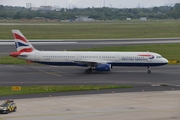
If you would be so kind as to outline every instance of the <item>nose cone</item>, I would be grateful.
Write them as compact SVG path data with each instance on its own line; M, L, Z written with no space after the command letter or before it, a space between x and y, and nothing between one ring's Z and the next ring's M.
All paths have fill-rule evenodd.
M162 62L166 64L168 64L168 60L165 58L163 58Z

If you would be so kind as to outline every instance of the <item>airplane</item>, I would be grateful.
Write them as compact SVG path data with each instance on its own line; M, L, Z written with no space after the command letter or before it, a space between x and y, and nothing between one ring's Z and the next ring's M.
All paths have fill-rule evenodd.
M40 51L35 49L32 45L26 38L19 30L12 30L12 31L14 38L15 44L17 51L15 52L11 52L9 55L13 57L18 57L18 58L34 62L34 63L38 63L50 65L63 66L77 66L86 67L85 72L87 74L92 72L93 70L98 71L111 71L111 69L115 66L134 66L147 67L147 73L151 73L150 67L155 66L160 66L165 65L169 62L168 61L167 59L162 57L160 54L152 52L101 52L95 51L97 52L83 51L85 52L79 51Z

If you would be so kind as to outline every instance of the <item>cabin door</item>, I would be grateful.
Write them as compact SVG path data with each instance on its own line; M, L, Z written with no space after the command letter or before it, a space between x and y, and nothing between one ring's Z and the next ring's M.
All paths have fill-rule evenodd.
M79 61L81 60L81 55L79 54L76 55L76 60Z
M36 52L35 55L35 61L39 61L39 52Z
M115 62L119 62L120 60L120 56L121 55L117 54L115 56Z

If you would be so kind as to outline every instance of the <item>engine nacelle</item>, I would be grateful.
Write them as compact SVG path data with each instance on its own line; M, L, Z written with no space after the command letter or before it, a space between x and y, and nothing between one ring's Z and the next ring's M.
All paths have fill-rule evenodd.
M94 70L99 71L110 71L111 69L111 64L100 64L96 66L95 66Z

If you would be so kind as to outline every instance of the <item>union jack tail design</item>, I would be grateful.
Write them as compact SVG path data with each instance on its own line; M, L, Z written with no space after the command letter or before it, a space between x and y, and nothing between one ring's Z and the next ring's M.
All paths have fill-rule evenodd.
M36 50L29 42L22 33L18 30L12 30L13 35L15 43L15 44L17 51L18 52L14 52L10 53L10 56L17 57L22 53L27 52L25 53L29 53L35 50Z
M18 30L12 30L13 35L16 47L17 51L20 52L31 52L36 49L29 43L29 42L22 33Z

